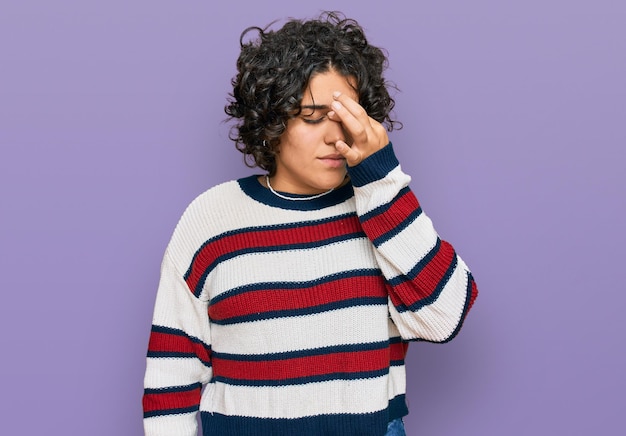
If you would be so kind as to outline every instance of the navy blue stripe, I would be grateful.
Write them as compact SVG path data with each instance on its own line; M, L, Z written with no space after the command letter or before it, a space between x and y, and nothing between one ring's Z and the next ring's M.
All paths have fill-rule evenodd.
M246 285L227 291L215 297L210 302L210 306L221 301L247 292L270 289L275 291L280 290L289 290L306 289L344 279L358 277L380 277L381 273L380 269L358 269L325 276L310 281L286 282L263 282Z
M213 357L225 360L244 361L256 362L261 361L272 361L324 355L347 352L356 352L369 351L387 348L390 343L387 341L381 341L377 342L360 344L352 344L331 346L312 349L287 352L261 354L257 355L243 354L219 353L214 353Z
M189 385L176 386L160 388L148 388L144 389L144 394L166 394L180 392L186 392L194 390L202 387L201 383L197 382Z
M311 383L323 382L333 380L351 380L370 379L385 376L389 371L389 367L374 371L333 373L311 376L283 379L261 380L256 380L236 379L219 376L215 376L212 381L217 382L221 382L229 385L246 386L278 386L301 385Z
M408 408L406 404L406 399L405 394L400 394L395 397L389 401L388 411L389 413L389 421L396 419L401 418L405 416L409 413Z
M403 187L390 202L384 204L377 207L369 212L364 214L359 217L362 223L374 217L382 214L388 211L398 199L410 191L410 187Z
M362 231L358 232L342 235L308 243L287 244L272 246L251 247L229 252L217 257L213 262L206 267L198 282L196 287L192 293L198 298L201 293L208 274L220 263L241 255L264 252L263 253L283 251L294 250L304 250L313 249L339 242L342 242L354 239L366 238L366 234Z
M400 223L387 232L374 239L372 242L374 246L378 247L382 244L400 233L408 227L412 223L421 215L422 211L421 207L414 210Z
M182 330L164 326L156 325L153 324L151 328L152 332L169 334L188 337L188 335Z
M385 409L371 413L355 414L329 414L310 416L298 418L262 418L235 416L228 416L213 412L201 412L203 434L208 435L233 436L289 435L301 436L340 435L384 435L391 415L392 410ZM394 416L398 413L399 408L395 399L389 403L394 406Z
M263 320L279 318L293 317L307 315L311 315L339 309L350 307L378 305L387 305L388 297L364 297L360 298L349 299L336 302L298 309L281 310L264 312L241 316L233 317L222 320L212 320L213 324L225 325Z
M148 351L147 356L149 358L197 358L197 354L193 353L174 352L170 351Z
M206 246L219 240L239 234L242 235L248 233L261 233L266 231L270 231L294 229L300 229L330 223L336 221L340 221L356 215L353 211L352 213L338 215L327 218L315 220L311 220L285 224L251 227L247 227L222 233L205 241L194 254L188 269L184 275L184 279L187 280L191 272L192 267L198 255Z
M283 199L277 196L264 186L260 184L256 175L243 178L238 180L239 186L244 193L253 199L257 201L270 206L288 210L313 211L318 211L322 209L340 204L353 197L353 190L352 185L348 183L321 197L304 201L295 201ZM285 193L285 194L294 196L294 194Z
M434 302L439 296L452 275L458 264L456 255L454 255L450 264L444 275L436 287L433 291L429 296L417 301L409 306L402 305L398 306L395 306L397 311L400 313L407 311L415 312L421 308Z
M391 344L395 344L403 342L405 342L402 338L401 336L397 336L393 337L390 337L389 339L389 343Z
M473 277L469 271L467 273L467 281L468 279L466 290L466 298L461 318L455 329L451 335L443 341L439 341L438 343L445 343L450 341L455 338L461 329L468 311L471 297ZM434 342L433 340L429 342Z
M356 166L348 167L348 171L353 186L358 187L363 186L369 183L382 179L390 172L399 165L399 163L394 153L392 144L390 141L386 146L369 156Z
M391 360L390 362L390 366L403 366L405 362L403 361L405 360Z
M181 414L197 412L199 410L199 406L194 406L190 407L184 408L179 408L160 410L156 410L149 412L144 412L144 418L154 417L159 416L164 416L168 415Z

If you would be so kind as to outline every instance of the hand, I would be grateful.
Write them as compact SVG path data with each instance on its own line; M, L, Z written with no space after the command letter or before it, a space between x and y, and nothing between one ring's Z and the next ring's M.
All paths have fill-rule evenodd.
M348 144L344 141L338 140L335 144L336 149L346 160L348 166L355 166L372 154L381 149L389 143L389 139L385 128L382 124L370 117L361 105L347 95L336 92L332 95L334 100L331 105L332 110L326 115L332 120L341 123L349 136L352 140L352 144Z

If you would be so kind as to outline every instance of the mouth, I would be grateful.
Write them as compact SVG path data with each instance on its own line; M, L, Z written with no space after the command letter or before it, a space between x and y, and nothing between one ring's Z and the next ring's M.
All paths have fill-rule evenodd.
M328 155L318 158L323 164L329 167L334 168L341 168L341 167L345 166L345 162L346 162L344 157L338 154L331 154L333 155Z
M342 155L338 154L331 154L325 156L319 157L319 159L324 160L332 160L345 161L345 159Z

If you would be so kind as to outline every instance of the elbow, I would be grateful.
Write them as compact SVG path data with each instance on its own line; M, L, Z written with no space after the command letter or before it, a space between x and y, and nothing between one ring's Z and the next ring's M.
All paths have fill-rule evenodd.
M406 340L425 341L435 343L446 343L455 338L462 328L464 321L476 298L478 293L474 280L470 272L465 270L465 280L448 283L435 301L416 310L402 310L398 311L396 307L389 307L402 337Z

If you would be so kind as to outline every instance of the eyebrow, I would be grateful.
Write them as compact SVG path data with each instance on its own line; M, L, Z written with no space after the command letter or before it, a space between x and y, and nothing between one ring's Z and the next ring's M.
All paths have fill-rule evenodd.
M304 105L300 106L301 109L305 109L322 110L327 109L330 107L327 105L318 105L312 104L314 105Z

